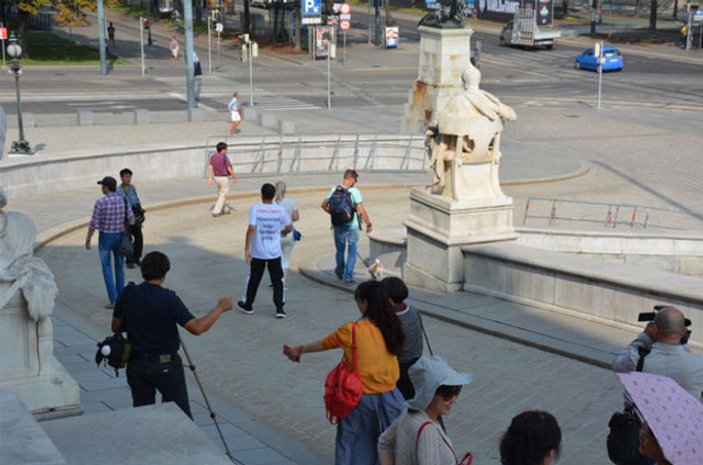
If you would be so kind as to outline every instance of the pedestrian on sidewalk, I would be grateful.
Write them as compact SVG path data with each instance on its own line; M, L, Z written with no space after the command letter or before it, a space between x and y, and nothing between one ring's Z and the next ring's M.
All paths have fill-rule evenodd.
M330 217L334 233L334 240L336 251L336 264L335 273L338 278L348 284L354 283L354 272L359 234L361 227L359 216L366 225L367 234L372 232L372 224L363 203L361 192L355 186L358 180L358 173L352 169L347 169L344 174L342 184L332 187L328 195L320 206ZM348 252L345 262L345 250L348 244Z
M172 57L172 61L175 62L177 61L179 50L179 44L177 39L175 35L173 35L170 42L170 45L169 45Z
M415 395L415 390L408 374L409 368L422 356L423 350L422 320L419 312L404 302L409 296L408 289L403 280L397 277L388 277L381 280L382 285L384 286L394 307L394 309L402 324L405 337L405 342L402 349L397 355L400 369L400 377L396 385L406 400L412 399Z
M230 161L227 156L228 147L225 142L221 142L216 145L216 153L210 157L208 169L208 187L212 186L214 180L218 188L218 196L217 201L212 211L212 217L218 217L224 214L229 214L231 210L225 205L227 193L229 189L230 175L233 183L235 183L237 179Z
M275 186L276 192L275 202L283 208L291 220L292 225L299 220L300 216L297 202L293 199L286 196L286 184L282 181L278 181ZM282 266L284 273L284 285L287 290L288 278L291 255L295 245L296 240L295 228L293 228L294 233L281 236L282 262Z
M124 258L120 252L121 241L126 228L134 223L134 216L126 201L116 192L118 182L112 177L107 176L97 182L101 187L104 196L95 202L94 207L85 242L86 250L91 250L91 241L95 231L99 231L99 253L103 276L108 296L109 302L105 307L109 309L113 308L118 296L124 287ZM114 261L114 275L111 260L111 256Z
M238 127L242 121L242 109L241 105L239 101L239 93L235 91L228 105L229 110L231 115L231 125L230 134L233 136L239 132Z
M275 318L286 318L286 313L284 309L285 301L284 275L281 263L281 238L290 234L293 229L291 220L283 207L274 203L276 189L272 184L266 183L261 188L261 202L252 206L249 212L249 225L247 229L245 240L245 261L250 264L250 269L245 286L245 291L240 300L238 305L245 314L254 314L253 305L260 282L265 268L268 268L270 279L273 286L273 298L276 309Z
M380 282L368 281L357 286L354 297L361 316L360 320L346 323L321 340L295 346L284 346L284 353L291 361L299 362L302 354L343 348L345 360L348 366L353 366L352 331L354 334L358 372L363 388L363 393L358 404L347 417L339 419L335 447L335 465L374 465L378 463L377 443L379 435L399 416L405 406L405 401L396 387L399 371L396 355L403 346L404 338L401 324L390 304L388 296Z
M210 329L222 314L233 308L231 298L221 298L209 313L199 318L194 317L175 292L162 287L170 268L170 262L166 254L156 251L145 255L141 268L142 275L144 282L138 285L130 284L121 294L114 309L111 327L113 332L126 331L133 347L126 371L127 381L130 386L134 407L154 404L157 389L161 394L163 402L175 402L192 420L182 361L178 354L180 343L177 325L181 326L194 335L201 335Z
M109 43L110 47L115 48L115 28L112 21L111 23L110 21L108 28L107 28Z
M503 434L500 444L500 451L501 465L523 465L532 464L549 465L556 460L560 452L561 444L561 431L557 421L553 415L544 411L525 411L514 417L507 431Z
M194 73L194 77L197 77L203 75L200 60L198 55L194 50L193 55Z
M410 377L415 388L415 395L408 403L408 407L380 436L378 440L379 465L405 465L409 464L430 465L447 465L470 464L470 454L466 454L461 462L455 451L453 444L441 425L439 418L448 416L458 399L463 386L471 383L472 375L467 373L459 373L454 370L440 357L421 357L410 369ZM524 462L533 465L541 464L541 462Z
M120 171L121 183L118 192L127 202L134 216L134 224L128 226L128 231L133 242L133 255L126 257L126 266L131 269L141 265L141 258L143 250L143 241L142 226L145 220L145 211L142 207L136 188L132 183L133 172L128 167Z

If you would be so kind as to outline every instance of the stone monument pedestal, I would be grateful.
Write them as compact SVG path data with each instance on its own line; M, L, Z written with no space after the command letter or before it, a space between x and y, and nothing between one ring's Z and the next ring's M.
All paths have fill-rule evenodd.
M53 326L50 316L36 321L29 318L26 301L20 292L16 292L4 308L0 309L0 339L4 352L0 358L0 388L4 388L14 390L30 412L40 419L77 415L81 413L78 385L53 355ZM0 292L8 288L8 284L0 284Z
M502 196L480 199L454 200L432 194L429 189L416 189L410 193L410 213L405 225L407 229L407 260L403 267L403 278L407 284L442 292L453 292L461 289L464 283L464 260L462 249L466 245L515 239L517 235L513 227L513 203L510 197Z
M438 111L442 109L449 99L463 91L461 75L470 63L471 48L470 41L473 31L470 27L462 28L446 28L427 26L418 27L421 36L420 43L419 73L409 97L409 101L406 105L403 126L405 132L416 133L422 131L425 121L431 121Z

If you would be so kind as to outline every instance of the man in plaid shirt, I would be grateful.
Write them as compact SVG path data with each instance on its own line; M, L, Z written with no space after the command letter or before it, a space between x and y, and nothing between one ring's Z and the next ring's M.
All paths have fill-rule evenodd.
M85 244L86 249L90 251L92 237L95 231L99 231L99 254L101 262L103 275L109 299L106 308L110 309L114 308L114 303L124 287L124 258L119 251L127 220L130 225L134 223L134 216L131 208L127 208L127 202L116 192L117 182L115 178L107 176L96 183L102 186L103 197L96 201L87 233ZM114 277L112 267L111 254L114 258Z

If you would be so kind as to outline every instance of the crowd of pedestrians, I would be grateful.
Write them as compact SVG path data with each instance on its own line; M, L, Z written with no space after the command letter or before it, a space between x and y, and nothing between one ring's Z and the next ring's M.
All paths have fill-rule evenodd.
M347 413L331 415L328 403L328 417L336 423L335 465L471 465L474 455L456 448L444 426L463 389L472 382L472 374L455 372L444 358L433 355L420 312L408 304L409 290L400 277L361 282L355 289L354 300L359 311L358 319L342 323L337 329L315 341L284 346L283 354L296 363L309 354L341 348L344 368L358 379L358 394ZM106 308L114 308L112 331L126 331L134 346L126 374L135 406L154 403L157 390L165 401L174 401L191 416L180 357L177 324L196 335L206 332L223 313L233 308L231 299L223 297L207 315L196 319L174 292L162 287L170 267L170 259L160 252L151 252L142 259L143 243L141 228L145 213L132 178L133 172L128 167L119 172L121 184L109 175L98 182L104 196L96 201L84 245L90 250L94 231L99 231L99 254L109 301ZM687 346L690 322L678 308L664 306L651 315L653 320L633 342L614 358L613 366L628 391L625 408L638 412L637 464L678 464L670 459L677 449L662 434L659 422L664 414L642 408L654 403L629 383L628 373L646 376L662 375L684 394L679 399L669 391L666 413L678 408L696 422L703 425L703 357L692 353ZM296 240L301 237L293 224L301 218L298 204L287 195L285 182L262 184L259 202L250 207L245 237L244 258L250 269L237 305L244 314L251 314L264 271L268 270L276 318L284 318L290 259ZM330 217L336 258L335 275L346 283L353 283L359 233L363 224L369 233L373 228L357 185L359 174L347 169L340 184L332 187L320 206ZM556 418L548 412L535 410L516 414L498 444L501 465L550 465L558 458L563 438ZM216 217L229 212L225 202L230 178L237 180L224 143L219 143L208 164L208 185L217 182L219 196L211 214ZM124 287L123 260L130 267L140 266L144 283ZM126 236L134 243L128 255L121 252L121 243ZM696 406L680 407L692 399Z

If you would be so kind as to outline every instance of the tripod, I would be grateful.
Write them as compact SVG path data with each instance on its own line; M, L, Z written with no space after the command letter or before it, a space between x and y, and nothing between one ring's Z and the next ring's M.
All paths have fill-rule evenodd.
M226 455L233 463L237 463L234 459L230 451L219 424L217 420L216 414L213 410L201 382L196 370L196 367L193 363L189 353L182 339L179 337L182 350L187 361L187 367L191 370L205 402L210 417L213 421L225 450Z

